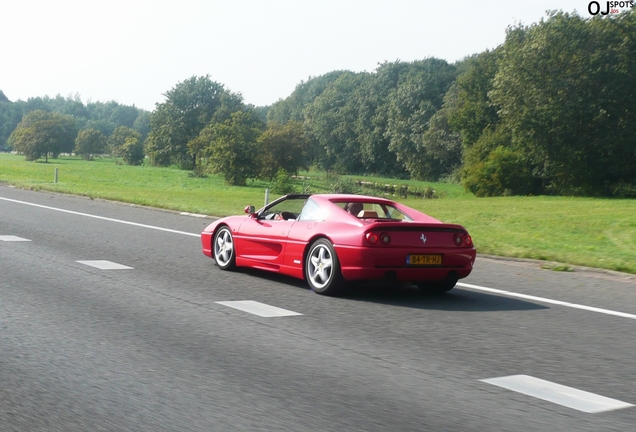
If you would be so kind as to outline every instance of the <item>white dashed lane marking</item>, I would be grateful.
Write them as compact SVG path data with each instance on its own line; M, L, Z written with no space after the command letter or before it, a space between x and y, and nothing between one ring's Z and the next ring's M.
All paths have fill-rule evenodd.
M77 261L78 263L86 265L97 268L103 270L114 270L132 269L134 268L120 264L105 260L90 260L88 261Z
M9 242L27 242L31 241L31 240L12 235L0 235L0 241Z
M632 407L632 404L569 387L544 380L525 375L514 375L503 377L480 380L480 381L550 402L580 411L588 413L598 413Z
M295 316L302 315L302 314L254 301L247 300L245 301L219 301L214 303L216 303L246 312L263 317L272 317Z

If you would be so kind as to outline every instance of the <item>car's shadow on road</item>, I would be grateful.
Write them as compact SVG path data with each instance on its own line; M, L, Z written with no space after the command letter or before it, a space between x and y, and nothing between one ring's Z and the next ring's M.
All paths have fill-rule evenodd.
M492 311L519 311L548 309L548 307L534 302L492 294L484 293L456 287L449 292L440 294L427 293L414 286L394 284L389 285L361 284L350 287L339 298L362 302L370 302L402 307L432 310L475 312Z
M494 294L490 294L457 287L446 293L440 294L433 294L424 292L414 285L390 283L367 282L348 284L341 294L330 298L351 301L375 303L402 307L431 310L439 310L465 312L500 311L522 311L548 309L549 307L530 301ZM250 269L241 269L238 271L256 278L262 278L277 283L307 291L310 291L306 282L292 277Z

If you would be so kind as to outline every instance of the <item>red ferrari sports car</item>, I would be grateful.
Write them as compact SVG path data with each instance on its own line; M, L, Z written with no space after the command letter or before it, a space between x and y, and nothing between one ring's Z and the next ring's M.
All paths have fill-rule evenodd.
M252 205L245 208L246 216L231 216L214 221L201 234L203 253L214 259L220 269L229 270L238 266L249 267L281 273L305 280L316 293L333 295L348 281L383 279L416 283L423 290L445 292L453 288L459 279L467 277L471 272L476 254L470 235L461 225L443 223L423 213L388 199L366 196L338 194L294 194L281 197L256 212Z

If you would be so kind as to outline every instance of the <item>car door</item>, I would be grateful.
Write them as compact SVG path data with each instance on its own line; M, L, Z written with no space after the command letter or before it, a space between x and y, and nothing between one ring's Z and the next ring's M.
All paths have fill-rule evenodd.
M288 199L274 204L270 207L266 207L257 217L249 218L239 227L239 244L237 244L237 253L244 259L250 260L254 263L259 263L260 267L275 270L283 264L286 243L290 231L305 202L301 197L297 199ZM280 219L281 214L288 219Z
M262 263L265 266L280 266L283 261L285 245L290 230L296 220L272 220L251 218L243 223L240 228L240 244L236 247L242 258Z

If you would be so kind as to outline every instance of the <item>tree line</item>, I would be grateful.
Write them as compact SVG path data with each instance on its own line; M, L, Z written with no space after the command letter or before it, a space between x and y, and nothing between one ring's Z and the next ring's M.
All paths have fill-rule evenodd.
M122 105L116 102L91 102L84 104L78 95L63 97L59 95L54 98L48 97L37 97L22 101L11 102L0 89L0 150L14 150L25 155L26 159L35 161L41 158L57 158L60 154L77 153L89 159L96 155L110 153L125 157L122 153L139 154L129 148L134 144L141 152L141 161L144 161L143 144L150 130L150 112L131 106Z
M373 174L413 179L461 181L465 188L479 196L546 194L636 197L636 12L632 10L618 14L588 18L555 11L536 24L509 26L503 45L451 64L435 57L411 62L383 62L372 72L335 71L300 82L290 96L267 107L255 107L207 76L194 76L173 86L152 113L112 103L83 105L78 98L42 98L12 103L0 92L0 146L10 146L32 160L73 151L88 158L103 151L123 158L128 163L137 164L145 160L155 166L177 165L201 176L208 172L221 173L230 184L242 185L250 178L274 179L281 170L290 174L311 166L342 174ZM54 124L60 126L55 135L51 130Z

